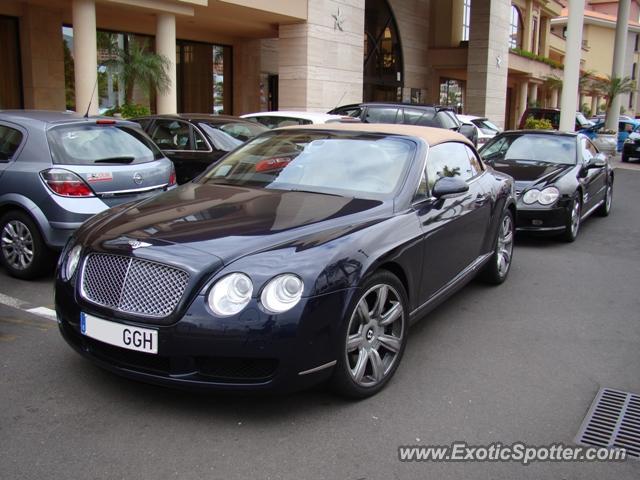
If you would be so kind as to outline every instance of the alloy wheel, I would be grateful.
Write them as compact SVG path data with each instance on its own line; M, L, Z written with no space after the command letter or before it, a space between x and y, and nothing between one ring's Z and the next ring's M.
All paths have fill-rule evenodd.
M573 237L576 237L580 226L581 205L580 201L576 199L573 205L571 215L571 233Z
M605 204L605 211L608 212L610 211L612 203L612 192L613 188L611 183L608 183L607 186Z
M514 239L514 231L512 219L510 215L505 215L502 221L498 238L497 253L497 264L498 272L501 277L505 276L509 269L512 256Z
M18 270L27 270L33 261L34 255L34 242L32 234L26 225L19 220L10 220L4 227L1 234L1 245L2 253L7 263L12 267Z
M403 318L405 314L399 294L392 286L385 284L380 284L372 287L361 297L351 317L347 331L346 354L347 366L353 381L361 387L372 387L378 385L392 370L401 352L405 333Z

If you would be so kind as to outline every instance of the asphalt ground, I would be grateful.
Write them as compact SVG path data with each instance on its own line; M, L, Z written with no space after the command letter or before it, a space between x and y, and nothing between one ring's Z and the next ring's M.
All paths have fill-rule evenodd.
M358 402L345 401L320 388L287 396L270 397L191 394L128 381L96 368L67 347L45 309L52 308L52 279L28 283L9 278L0 269L0 477L4 479L170 479L483 479L640 479L640 461L628 460L622 463L537 463L527 466L516 463L405 463L398 461L398 445L446 445L458 440L473 445L522 442L532 445L572 444L590 404L601 386L640 394L640 171L634 166L616 171L613 211L608 218L592 217L583 224L578 241L569 245L550 238L518 237L512 271L506 284L496 288L473 282L412 328L407 349L398 373L387 388L373 398ZM39 315L25 311L37 307Z

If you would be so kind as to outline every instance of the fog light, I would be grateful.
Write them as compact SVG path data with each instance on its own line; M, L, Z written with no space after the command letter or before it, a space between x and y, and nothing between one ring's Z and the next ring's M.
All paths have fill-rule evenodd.
M535 226L541 226L543 225L543 221L541 220L536 219L532 220L532 225Z

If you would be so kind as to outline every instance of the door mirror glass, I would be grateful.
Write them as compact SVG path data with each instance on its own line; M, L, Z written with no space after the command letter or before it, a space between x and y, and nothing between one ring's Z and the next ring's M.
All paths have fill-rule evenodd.
M436 181L432 192L433 196L437 199L445 197L458 195L467 192L469 189L469 185L465 181L460 178L454 177L442 177Z
M587 163L586 167L589 169L602 168L606 166L606 158L605 154L601 153L598 153L592 157Z
M475 145L477 145L477 130L475 126L471 125L464 124L462 125L461 125L458 131L467 138Z

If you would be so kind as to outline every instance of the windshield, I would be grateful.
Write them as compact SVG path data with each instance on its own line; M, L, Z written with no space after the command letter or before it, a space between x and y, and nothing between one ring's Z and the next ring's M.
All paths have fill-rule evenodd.
M586 128L590 127L594 125L594 122L592 122L585 117L581 112L577 112L576 115L576 121L581 127L582 128Z
M500 128L487 119L474 119L470 121L477 126L483 133L488 134L493 134L501 132Z
M307 191L362 198L379 198L388 196L398 190L416 150L416 143L401 137L352 132L292 131L275 132L256 138L229 155L199 179L199 183L246 186L270 189Z
M53 159L53 163L71 165L116 164L140 164L163 158L163 155L153 142L139 130L126 126L108 124L110 125L72 124L53 128L48 131L47 135Z
M213 143L216 149L228 152L233 150L247 141L254 138L268 129L260 125L247 122L233 122L224 124L218 123L200 122L199 124L207 136Z
M487 163L526 161L551 163L555 164L572 165L576 164L577 153L575 137L570 136L535 134L509 135L500 135L484 146L480 151L482 157Z

